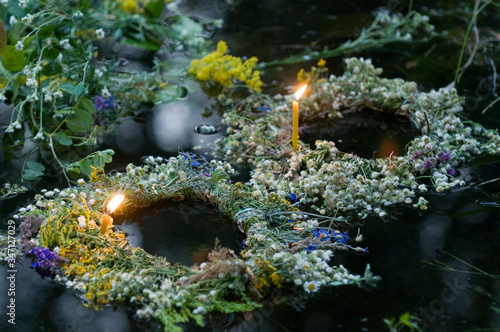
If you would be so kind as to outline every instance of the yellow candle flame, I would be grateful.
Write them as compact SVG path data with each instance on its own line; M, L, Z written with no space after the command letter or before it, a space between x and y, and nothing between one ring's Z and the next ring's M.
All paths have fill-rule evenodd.
M295 100L298 100L304 92L307 86L307 84L303 86L293 95L295 96Z
M107 212L110 213L114 212L117 207L121 204L125 197L124 195L120 194L118 195L117 195L111 199L107 206Z

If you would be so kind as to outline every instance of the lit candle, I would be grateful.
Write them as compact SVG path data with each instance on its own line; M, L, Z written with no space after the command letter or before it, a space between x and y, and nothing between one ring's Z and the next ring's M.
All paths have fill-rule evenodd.
M295 150L298 150L298 141L299 135L298 131L299 125L299 105L298 100L305 90L307 86L308 85L305 85L299 89L295 94L295 99L293 102L293 126L292 141L292 145Z
M107 210L103 215L102 221L101 223L100 234L105 234L110 224L112 224L113 220L113 219L110 215L119 206L124 199L125 196L120 194L121 195L117 195L111 199L107 206Z

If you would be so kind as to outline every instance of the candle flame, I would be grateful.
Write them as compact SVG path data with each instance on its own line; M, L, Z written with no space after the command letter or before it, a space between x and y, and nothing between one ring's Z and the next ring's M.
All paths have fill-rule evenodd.
M295 95L295 100L298 100L304 92L307 86L307 84L303 86L295 93L294 97Z
M125 196L121 194L117 195L111 199L107 206L108 213L112 213L122 202L124 200Z

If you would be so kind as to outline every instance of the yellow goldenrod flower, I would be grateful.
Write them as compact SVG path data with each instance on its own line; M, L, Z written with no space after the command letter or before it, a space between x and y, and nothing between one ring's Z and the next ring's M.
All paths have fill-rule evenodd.
M227 45L224 41L220 41L217 45L216 51L209 54L200 59L192 60L191 65L188 72L196 77L199 81L207 81L212 80L224 86L232 86L235 80L241 81L254 90L260 92L263 84L260 78L260 71L252 71L258 61L257 57L253 57L245 61L240 58L225 54L228 49Z

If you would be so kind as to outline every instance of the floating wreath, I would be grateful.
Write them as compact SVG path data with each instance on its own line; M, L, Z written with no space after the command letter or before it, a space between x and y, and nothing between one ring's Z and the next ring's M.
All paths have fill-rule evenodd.
M176 324L193 319L202 326L203 315L209 312L227 313L254 310L273 289L280 288L288 301L297 302L324 286L376 282L368 266L363 276L350 274L343 266L332 266L328 263L334 250L367 251L350 245L347 233L331 229L335 226L344 227L349 220L374 214L385 218L389 206L406 205L425 210L427 201L417 195L431 185L439 192L464 184L456 177L456 167L482 154L500 154L500 138L496 132L458 118L461 100L454 89L442 89L425 93L418 91L414 82L380 78L381 70L373 67L369 60L351 58L346 60L347 69L343 76L325 78L326 69L322 61L309 73L301 72L300 78L310 84L308 96L301 100L301 120L341 117L343 111L365 107L408 117L423 134L410 142L405 156L374 159L365 159L338 150L333 142L318 140L315 151L301 141L297 151L290 147L291 96L270 97L256 93L237 103L224 117L229 133L218 145L230 161L248 163L254 169L248 183L232 183L229 177L234 171L230 163L199 158L187 152L168 159L148 157L144 166L129 165L124 173L104 174L95 169L89 184L81 180L75 188L45 191L35 197L37 203L21 209L18 217L23 217L19 247L34 257L33 266L44 276L51 276L77 291L87 306L97 308L107 304L124 304L135 309L138 318L159 320L167 331L181 330ZM245 246L239 257L231 250L217 246L203 263L189 267L167 262L164 258L151 255L140 248L131 247L124 233L114 229L102 232L100 226L106 201L116 193L124 194L126 198L118 213L126 214L165 200L200 200L212 205L235 222L246 237Z
M297 196L301 205L326 215L344 216L346 221L351 218L365 218L371 214L387 219L389 207L407 206L423 210L427 209L428 202L419 195L432 187L439 193L466 183L458 178L457 167L485 154L500 155L500 137L497 130L489 130L474 122L462 120L460 116L462 99L452 87L420 93L415 82L406 82L400 78L388 79L380 77L383 69L374 67L369 59L347 58L345 62L347 71L341 76L328 75L323 59L309 72L301 71L298 76L299 80L309 84L308 91L300 100L300 123L306 124L316 120L325 120L343 117L343 113L366 109L406 117L421 134L408 143L405 155L385 158L367 159L339 150L332 141L316 140L316 150L301 141L298 151L292 148L291 140L292 104L293 95L271 97L255 93L233 105L230 111L224 114L223 122L228 125L228 136L219 142L219 152L224 154L229 162L249 164L254 170L249 184L253 189L252 196L263 201L272 193L284 198L291 193ZM220 99L231 100L231 92Z
M252 188L242 183L231 183L229 177L233 170L230 164L198 158L188 153L182 153L176 158L147 158L145 166L129 165L125 173L118 173L108 176L98 171L94 171L90 184L80 180L78 186L61 190L45 190L35 197L36 203L20 209L19 217L25 217L20 227L19 249L33 257L32 266L44 277L51 277L80 293L86 306L97 309L109 304L124 304L135 309L140 320L160 320L166 331L182 330L175 324L194 319L198 324L203 325L203 315L213 311L225 313L247 311L260 307L259 301L265 299L273 289L281 288L285 299L294 294L293 301L297 303L323 286L353 284L359 285L363 282L373 283L377 280L367 267L364 276L353 275L342 266L330 266L328 262L334 250L352 249L361 252L365 249L349 246L349 234L324 228L305 229L297 227L291 222L277 222L277 216L290 216L297 211L288 201L276 195L269 195L266 202L255 201L251 196ZM212 205L235 221L246 237L245 247L239 258L232 250L216 246L205 262L189 267L167 262L164 258L151 255L140 248L131 247L124 233L113 229L102 232L101 220L106 219L103 213L107 199L118 192L127 196L119 213L130 214L135 210L166 200L202 200Z

